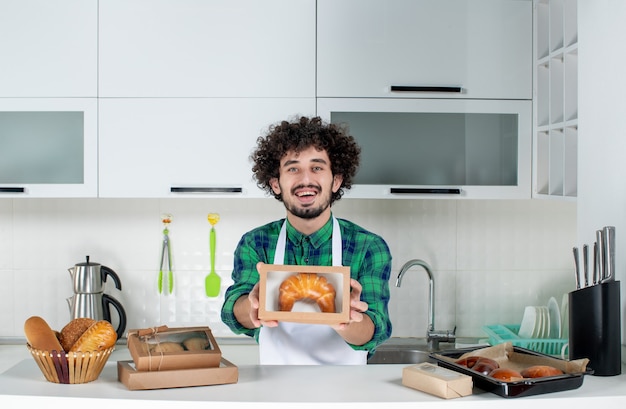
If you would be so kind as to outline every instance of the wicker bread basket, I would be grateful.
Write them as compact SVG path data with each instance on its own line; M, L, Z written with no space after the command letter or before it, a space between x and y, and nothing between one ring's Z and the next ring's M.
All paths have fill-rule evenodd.
M113 347L99 351L77 352L71 352L43 351L32 348L29 344L26 345L47 381L55 383L70 384L76 384L87 383L96 380L99 376L114 348Z

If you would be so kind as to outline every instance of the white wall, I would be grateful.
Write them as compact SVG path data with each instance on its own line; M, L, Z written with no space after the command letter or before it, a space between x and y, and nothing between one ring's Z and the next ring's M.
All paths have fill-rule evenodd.
M624 22L626 15L626 2L619 0L578 0L579 46L579 147L578 226L578 243L594 243L594 231L606 225L616 226L616 279L621 280L622 318L622 342L624 338L625 322L624 284L626 264L626 238L626 178L626 99L626 55L623 50L626 33Z
M67 269L90 255L92 261L111 267L120 276L123 287L120 293L109 284L109 293L125 305L129 319L129 328L141 328L163 324L171 326L209 325L217 336L234 336L219 320L220 299L207 299L203 291L204 278L209 270L208 239L209 225L205 216L210 212L220 212L221 219L217 226L217 268L225 288L229 284L233 250L242 234L255 226L284 216L283 205L273 199L216 200L196 199L123 199L0 199L0 337L23 337L23 322L30 315L44 316L54 328L60 328L70 319L66 298L71 296L70 277ZM560 301L563 294L573 289L571 249L576 239L576 204L569 202L534 200L506 201L456 200L363 200L343 199L334 208L336 216L350 219L385 237L394 256L391 283L392 299L390 307L395 336L424 336L426 327L428 286L425 273L417 268L407 274L400 289L393 286L399 269L409 259L420 258L430 263L436 273L436 329L450 329L456 325L461 336L483 336L482 324L519 323L525 305L544 305L552 295ZM156 289L162 234L161 215L165 211L173 215L170 231L174 258L175 295L159 295Z

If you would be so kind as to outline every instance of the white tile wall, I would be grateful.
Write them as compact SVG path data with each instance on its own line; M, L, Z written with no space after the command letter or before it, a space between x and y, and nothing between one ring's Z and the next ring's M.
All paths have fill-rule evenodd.
M113 268L122 280L122 292L108 283L108 292L125 306L129 320L128 329L164 324L171 326L209 325L218 337L235 336L219 321L221 298L207 298L204 294L204 278L209 270L208 237L210 226L205 217L210 212L220 213L221 219L217 226L217 269L222 278L223 291L229 285L233 251L242 234L253 227L284 216L283 205L273 199L228 200L224 199L0 199L0 337L23 337L23 322L30 315L42 315L54 328L61 328L70 318L66 299L72 295L68 268L90 256L91 260ZM570 202L531 200L511 201L417 200L359 200L343 199L333 208L337 216L349 219L385 237L393 254L390 313L394 327L393 336L422 336L426 330L428 286L425 273L417 267L408 272L400 288L395 288L395 280L401 266L410 259L421 258L433 267L436 283L436 329L450 329L456 325L459 336L482 336L481 326L485 324L519 322L525 305L545 304L551 295L559 298L573 287L571 249L576 243L576 205ZM164 211L174 215L170 229L176 290L173 295L158 295L156 284L162 237L161 215Z

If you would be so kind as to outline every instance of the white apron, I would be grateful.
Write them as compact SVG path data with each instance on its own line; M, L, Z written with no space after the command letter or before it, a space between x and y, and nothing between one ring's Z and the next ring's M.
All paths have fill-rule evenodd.
M321 364L340 365L354 365L367 364L367 351L359 351L352 349L336 331L329 326L320 324L305 324L285 322L279 322L279 326L271 328L265 327L260 328L259 339L260 365L317 365ZM333 266L342 266L342 245L340 228L337 221L333 216L332 253ZM284 264L284 259L286 244L286 220L281 229L277 243L273 264Z

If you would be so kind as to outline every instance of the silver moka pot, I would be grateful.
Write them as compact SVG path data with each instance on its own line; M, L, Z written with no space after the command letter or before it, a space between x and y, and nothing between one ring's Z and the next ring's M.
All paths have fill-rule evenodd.
M119 301L104 292L105 283L108 277L112 278L117 289L121 290L121 283L119 277L112 269L97 263L90 262L88 255L85 262L79 263L68 269L72 280L72 284L74 295L67 299L69 306L71 319L80 318L91 318L95 320L106 320L112 323L111 308L115 309L119 319L118 326L116 330L118 339L122 337L126 326L126 314L124 309Z

